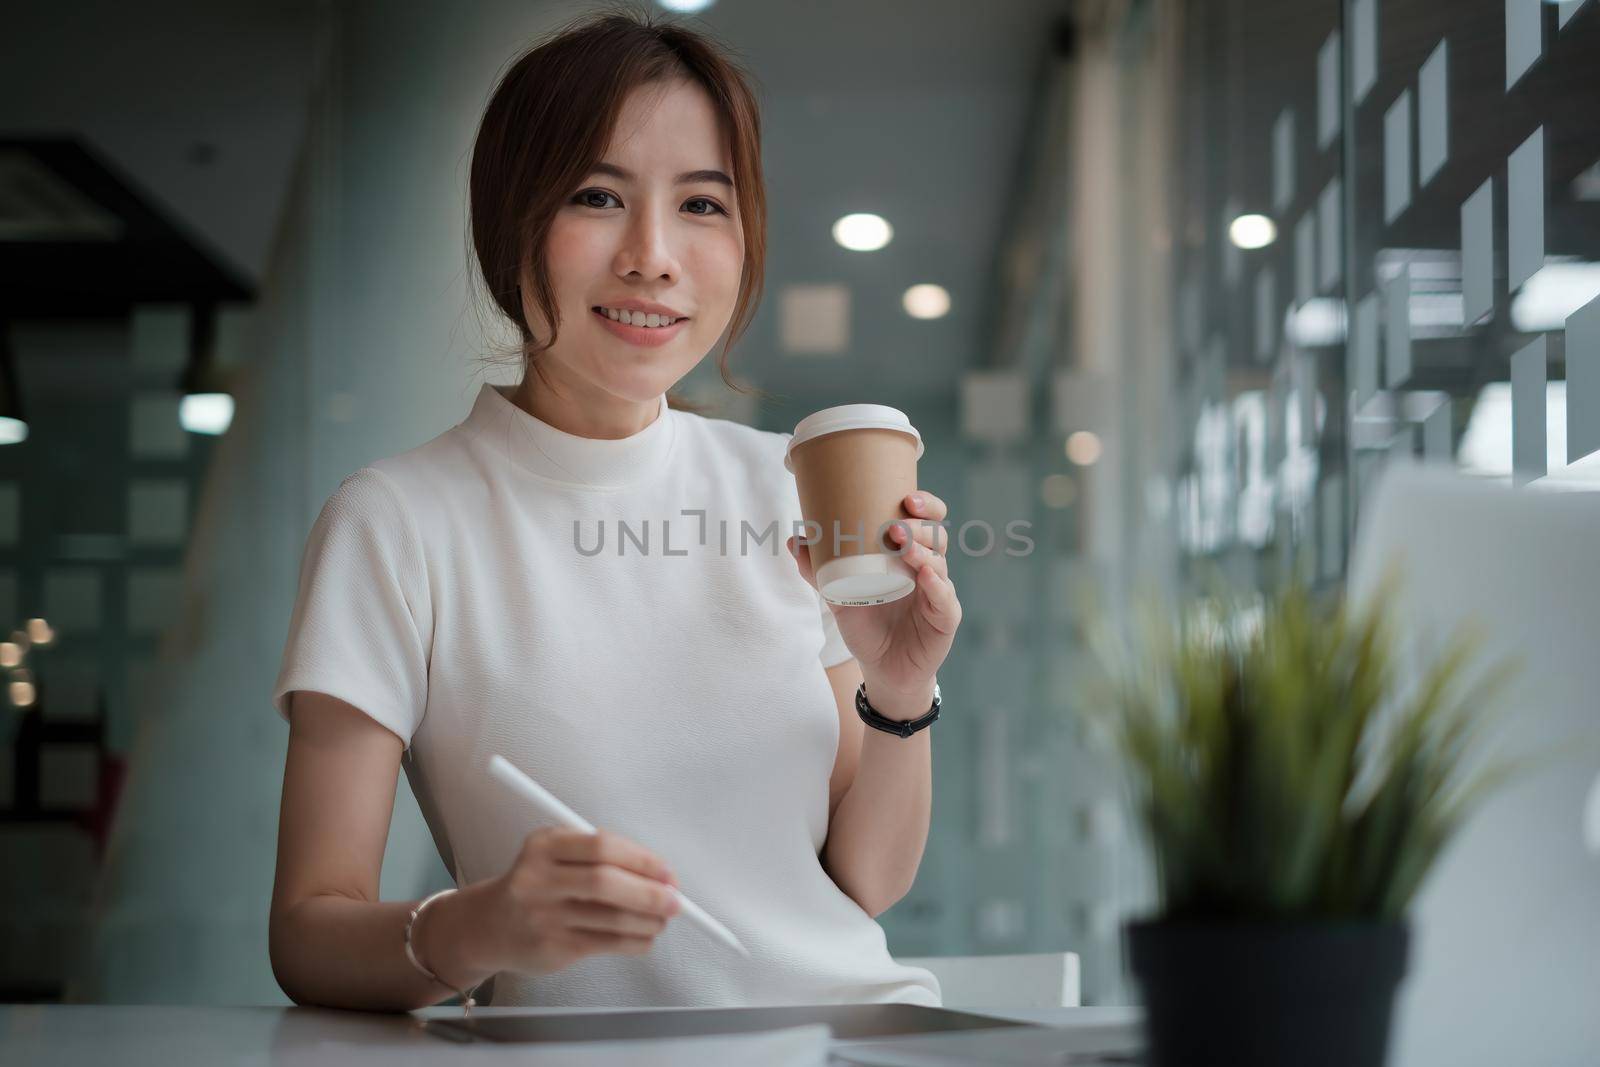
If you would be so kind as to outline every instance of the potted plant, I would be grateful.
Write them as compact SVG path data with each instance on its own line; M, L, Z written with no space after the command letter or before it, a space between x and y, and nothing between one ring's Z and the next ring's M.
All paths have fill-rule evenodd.
M1469 670L1477 642L1460 631L1414 676L1396 669L1382 596L1364 613L1293 586L1250 612L1209 601L1167 623L1147 627L1144 644L1128 659L1125 645L1112 645L1097 717L1126 763L1137 819L1153 855L1159 902L1157 914L1125 925L1126 958L1143 993L1150 1061L1154 1065L1357 1067L1385 1062L1393 996L1405 972L1409 938L1404 912L1437 856L1478 799L1511 769L1477 758L1485 715L1510 673L1503 662L1481 672Z

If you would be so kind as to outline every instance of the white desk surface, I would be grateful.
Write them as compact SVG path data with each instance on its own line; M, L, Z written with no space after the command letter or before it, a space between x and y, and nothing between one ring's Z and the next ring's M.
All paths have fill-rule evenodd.
M460 1007L437 1007L406 1014L363 1013L299 1007L252 1007L0 1004L0 1064L170 1066L189 1064L315 1065L378 1064L391 1067L452 1062L483 1064L558 1062L537 1053L537 1045L456 1044L422 1030L421 1021L427 1017L460 1015ZM1093 1007L1009 1010L986 1009L978 1013L1065 1027L1137 1026L1139 1014L1136 1008ZM657 1059L647 1054L585 1058L585 1063L652 1063ZM477 1008L477 1013L560 1011L565 1009Z

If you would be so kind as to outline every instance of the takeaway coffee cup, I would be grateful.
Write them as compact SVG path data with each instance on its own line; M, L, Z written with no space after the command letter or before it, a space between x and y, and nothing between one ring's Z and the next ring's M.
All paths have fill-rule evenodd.
M891 602L912 592L916 574L902 558L903 548L890 539L891 525L899 519L915 530L901 504L917 487L917 462L924 450L921 437L904 413L892 407L873 404L853 404L823 409L804 418L797 426L786 450L785 465L795 475L805 527L804 538L819 590L827 601L841 605L873 605Z

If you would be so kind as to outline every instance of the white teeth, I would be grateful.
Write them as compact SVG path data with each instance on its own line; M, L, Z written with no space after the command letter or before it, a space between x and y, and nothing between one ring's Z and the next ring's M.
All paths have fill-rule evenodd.
M657 327L670 325L679 320L673 318L652 313L646 314L642 312L607 308L600 309L608 318L625 324L646 327Z

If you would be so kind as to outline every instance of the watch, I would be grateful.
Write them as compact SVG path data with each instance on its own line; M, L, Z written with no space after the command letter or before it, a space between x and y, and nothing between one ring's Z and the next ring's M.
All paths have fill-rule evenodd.
M935 681L931 710L919 718L902 721L889 718L880 714L867 701L864 680L858 687L855 697L855 707L860 717L868 726L906 738L929 726L939 718L941 699L939 684Z

